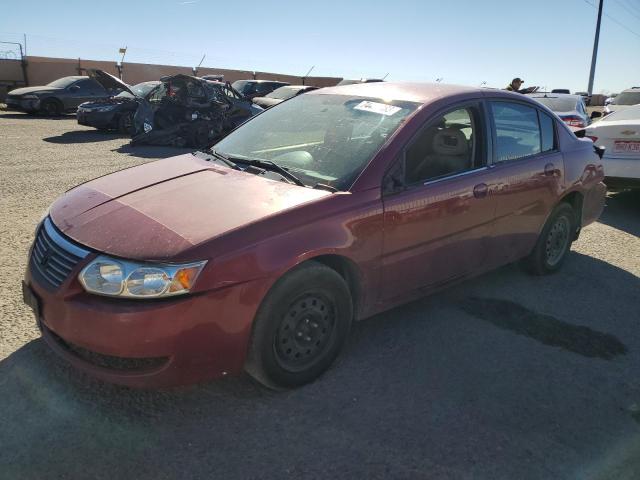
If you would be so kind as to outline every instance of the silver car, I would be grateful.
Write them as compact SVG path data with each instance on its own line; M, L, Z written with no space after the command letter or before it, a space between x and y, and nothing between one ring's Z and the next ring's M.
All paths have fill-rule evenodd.
M584 128L591 124L591 119L586 110L586 106L584 102L584 98L580 95L563 94L553 93L534 93L526 95L541 103L557 114L569 127L576 128Z

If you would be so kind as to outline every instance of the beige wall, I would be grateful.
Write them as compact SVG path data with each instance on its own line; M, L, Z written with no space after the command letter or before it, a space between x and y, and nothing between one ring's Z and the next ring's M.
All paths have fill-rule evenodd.
M100 69L117 76L118 73L115 62L30 56L26 57L29 85L43 85L65 76L86 74L86 69L91 68ZM143 81L156 80L163 76L179 74L192 75L192 69L188 67L133 63L125 62L122 71L124 81L130 84L135 84ZM19 61L11 60L0 60L0 81L22 82L22 73ZM211 68L200 67L197 75L218 74L223 74L226 80L231 81L254 78L254 73L249 71ZM294 84L302 84L302 77L266 72L255 72L255 78L284 81ZM304 82L308 85L314 85L319 87L336 85L342 78L324 77L310 77Z

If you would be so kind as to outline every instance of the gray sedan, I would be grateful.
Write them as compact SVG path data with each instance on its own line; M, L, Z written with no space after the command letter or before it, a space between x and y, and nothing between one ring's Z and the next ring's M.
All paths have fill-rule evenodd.
M9 109L24 111L30 113L42 112L50 116L55 116L67 112L74 112L81 103L109 98L113 95L119 93L119 91L112 92L108 91L95 80L86 76L67 76L54 81L44 86L25 87L13 90L7 95L6 104Z

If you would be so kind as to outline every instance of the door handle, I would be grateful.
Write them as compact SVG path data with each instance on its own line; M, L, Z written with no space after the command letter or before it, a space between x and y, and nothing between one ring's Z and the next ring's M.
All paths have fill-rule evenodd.
M555 167L553 163L547 163L544 168L544 172L545 176L555 176L556 172L556 171Z
M488 187L485 183L481 183L479 184L474 186L473 191L474 197L477 198L485 198L488 192Z

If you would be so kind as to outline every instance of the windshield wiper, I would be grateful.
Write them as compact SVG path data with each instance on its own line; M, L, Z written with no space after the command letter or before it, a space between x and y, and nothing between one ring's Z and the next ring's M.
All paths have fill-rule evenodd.
M215 152L217 155L222 156L229 162L245 164L276 172L291 182L299 186L306 187L306 184L285 168L269 160L257 159L249 158L241 156L228 155Z
M336 188L330 185L322 183L316 183L313 188L316 189L328 190L329 191L333 193L340 191Z
M198 151L211 155L219 161L231 168L236 170L240 170L236 163L230 160L227 156L222 154L211 148L206 148Z

